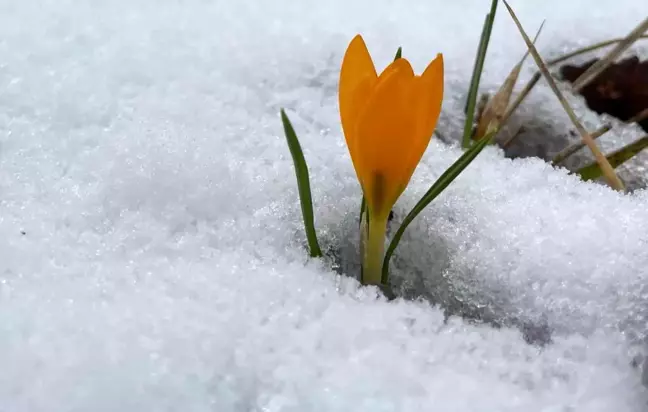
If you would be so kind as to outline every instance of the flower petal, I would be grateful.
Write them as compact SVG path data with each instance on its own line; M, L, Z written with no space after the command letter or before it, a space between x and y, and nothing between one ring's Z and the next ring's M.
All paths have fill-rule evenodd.
M353 132L359 111L366 102L371 91L373 85L371 81L377 79L377 74L373 63L364 41L360 35L356 35L350 43L343 58L340 75L339 88L339 101L341 121L344 133L348 146L353 137Z
M439 54L428 66L422 75L416 79L413 92L416 103L416 121L417 125L416 138L412 141L410 158L406 162L411 168L404 171L404 174L401 179L408 182L426 150L438 120L441 110L444 88L443 56Z
M339 85L339 101L341 121L346 143L356 172L359 170L358 155L354 150L355 133L358 115L367 103L378 77L370 55L363 39L360 35L356 35L350 43L345 53L342 63ZM363 184L359 174L358 175L361 184Z
M388 213L408 182L402 180L403 173L411 167L407 163L411 157L411 146L414 142L417 130L416 115L416 102L414 93L415 77L408 60L401 58L392 63L381 75L368 103L358 119L353 151L358 154L358 166L357 171L371 211L379 214Z
M438 54L435 59L431 62L421 76L426 92L426 99L428 107L427 117L428 121L423 131L425 135L431 136L436 126L441 110L444 91L444 62L442 54Z

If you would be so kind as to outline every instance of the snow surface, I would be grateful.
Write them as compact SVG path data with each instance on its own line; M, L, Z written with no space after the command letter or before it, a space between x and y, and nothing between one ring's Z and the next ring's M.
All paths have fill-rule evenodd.
M77 411L644 411L648 400L640 369L648 316L648 192L620 195L601 185L584 183L536 159L508 160L491 147L409 228L393 263L393 277L400 293L427 299L388 301L337 272L356 273L359 190L339 126L336 89L341 54L354 34L362 32L379 67L384 67L400 44L418 71L438 52L445 53L447 89L439 131L456 135L463 122L462 107L487 1L291 1L2 0L0 9L0 412ZM530 33L548 19L538 48L549 57L585 44L626 34L646 13L645 3L633 0L527 2L511 1ZM331 257L317 261L306 257L294 172L277 114L285 106L297 129L309 163L320 241ZM497 18L482 89L494 91L525 49L503 6ZM396 210L396 223L461 151L434 140ZM548 89L541 84L522 110L565 130L569 122ZM581 109L591 129L602 121ZM529 60L521 82L535 71Z

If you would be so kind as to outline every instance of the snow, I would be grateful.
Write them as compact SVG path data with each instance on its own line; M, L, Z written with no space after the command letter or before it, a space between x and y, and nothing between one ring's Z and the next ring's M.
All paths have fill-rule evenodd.
M447 88L439 131L456 136L464 120L461 112L486 3L476 2L310 1L125 1L0 1L0 411L371 411L643 411L648 398L640 378L646 331L648 283L648 192L620 195L603 186L581 181L536 159L506 160L499 149L489 148L410 226L393 262L393 279L402 295L425 298L390 301L339 272L356 273L359 189L339 126L336 90L340 58L353 34L362 32L379 67L386 65L399 45L418 71L438 52L445 53ZM538 47L546 57L603 39L625 35L646 12L635 0L600 0L594 8L583 0L544 2L542 6L521 0L510 2L530 32L548 19ZM277 114L285 106L298 132L310 169L318 233L327 259L307 258L294 172ZM482 83L484 90L495 90L525 48L503 6L499 11ZM396 223L461 151L434 140L395 211ZM549 89L541 84L524 106L522 114L566 131L570 124ZM603 123L580 103L579 111L590 129ZM529 60L520 81L524 82L536 70Z

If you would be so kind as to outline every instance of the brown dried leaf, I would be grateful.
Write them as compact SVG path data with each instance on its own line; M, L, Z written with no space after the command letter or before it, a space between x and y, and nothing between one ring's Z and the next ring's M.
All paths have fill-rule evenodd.
M636 122L648 133L648 119L643 112L648 109L648 61L640 61L638 57L634 56L619 61L610 65L588 84L580 90L580 94L584 97L589 108L599 114L605 113L627 122ZM592 60L580 66L568 65L562 66L560 70L563 78L572 83L599 60Z
M479 117L477 128L473 136L473 140L479 140L492 130L498 129L501 125L506 113L518 78L523 64L529 53L528 49L522 58L511 71L497 92L488 102L485 106L483 111ZM538 31L533 41L535 43L542 29L544 21Z

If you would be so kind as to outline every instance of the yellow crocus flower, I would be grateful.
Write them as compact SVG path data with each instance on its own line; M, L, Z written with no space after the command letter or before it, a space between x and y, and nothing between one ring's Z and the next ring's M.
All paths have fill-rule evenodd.
M443 57L439 53L421 75L415 75L409 62L403 58L396 59L378 76L364 40L357 34L349 45L342 62L339 86L339 102L342 127L353 164L367 203L369 218L367 243L364 248L363 283L379 285L384 254L384 240L389 212L408 184L414 171L429 143L441 110L444 81Z

